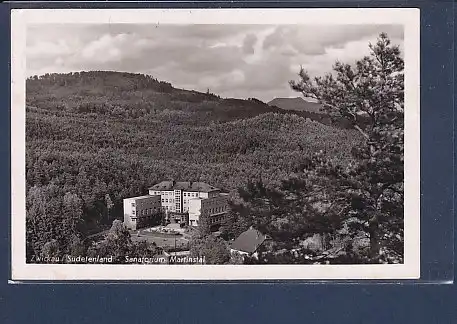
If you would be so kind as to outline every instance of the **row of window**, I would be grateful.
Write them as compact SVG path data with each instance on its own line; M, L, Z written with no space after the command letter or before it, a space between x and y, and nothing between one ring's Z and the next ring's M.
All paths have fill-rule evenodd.
M227 206L220 206L218 207L205 209L205 211L211 214L219 213L224 212L228 209Z
M132 202L131 205L132 208L135 208L136 206L135 202ZM155 200L154 202L150 202L145 205L150 205L151 203L156 204ZM142 208L141 203L139 207L141 208L141 206Z
M206 213L213 214L224 212L228 209L228 205L223 205L225 206L221 206L210 208L205 208L204 212ZM157 211L157 207L152 207L154 208L148 208L141 210L138 214L139 215L146 216L144 215L149 215ZM179 202L175 202L175 206L163 206L162 209L165 210L180 210L181 206ZM165 199L162 199L162 203L174 203L174 201L175 200L163 198ZM190 207L186 206L183 206L184 211L188 211ZM137 212L134 209L132 212L133 215L137 215ZM187 201L184 201L184 204L187 204Z
M227 200L211 200L207 201L203 201L203 207L208 208L208 207L212 207L216 206L225 205L227 204Z
M184 191L183 196L188 197L199 197L199 193L195 192L191 192L187 193L185 192Z
M205 204L205 206L209 206L218 205L222 203L226 203L227 201L228 200L224 197L223 199L222 197L218 199L212 199L204 202Z
M154 191L153 194L154 195L168 196L172 196L174 195L179 197L180 196L180 192L174 192L176 193L170 192L166 192L168 191L162 192L158 191ZM183 192L183 196L186 197L199 197L199 193L197 192Z
M212 217L214 218L210 218L210 223L212 224L216 223L220 223L224 218L225 217Z
M162 203L176 203L174 202L180 203L180 199L175 199L177 200L173 199L163 198L161 199ZM183 200L184 205L185 204L187 204L190 202L187 200Z
M170 199L164 198L160 201L162 201L162 203L181 203L180 200ZM187 204L190 202L187 200L183 200L183 204Z
M132 214L135 215L140 215L144 216L146 215L150 215L157 211L157 208L155 207L151 208L149 208L141 210L137 213L137 211L133 211Z
M172 199L168 199L164 198L166 199L162 199L162 203L181 203L181 201ZM190 203L188 200L184 200L183 199L182 204L186 205Z
M155 191L154 190L153 195L168 195L166 196L170 195L173 195L173 192L165 192Z
M176 206L164 206L163 205L162 210L166 211L165 210L173 211L180 210L180 206L178 205L174 205ZM186 211L189 209L185 207L184 206L184 211Z

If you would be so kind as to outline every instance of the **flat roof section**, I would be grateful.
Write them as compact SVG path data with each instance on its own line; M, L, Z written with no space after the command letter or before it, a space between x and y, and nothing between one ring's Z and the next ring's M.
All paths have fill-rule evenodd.
M179 190L195 192L209 192L216 191L220 190L220 189L203 182L183 182L167 181L163 181L149 188L151 190Z

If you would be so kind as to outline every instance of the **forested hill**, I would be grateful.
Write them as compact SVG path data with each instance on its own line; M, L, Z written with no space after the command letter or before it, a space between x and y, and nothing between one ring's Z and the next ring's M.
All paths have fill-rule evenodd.
M45 109L87 114L93 114L125 118L135 118L158 115L166 111L174 111L174 114L186 119L193 118L192 123L198 123L204 120L225 121L253 117L266 112L286 113L286 111L277 107L272 107L254 98L248 100L232 99L224 99L214 94L174 88L170 83L158 80L148 75L119 72L98 71L63 74L48 74L38 77L32 77L27 80L27 104L31 106L39 106Z
M253 117L261 114L270 112L283 114L292 113L328 125L340 128L348 128L347 124L340 120L331 120L328 115L319 110L320 105L306 101L300 98L277 98L267 104L255 98L245 100L230 98L225 99L209 92L205 93L189 90L174 88L170 83L158 80L148 75L122 72L102 71L92 71L63 74L47 74L39 77L35 76L27 79L27 106L36 106L50 110L71 112L85 114L90 116L99 115L122 118L137 118L165 113L173 111L175 120L185 118L187 122L198 123L203 123L209 120L222 122Z
M269 105L278 107L286 110L303 111L317 113L322 113L321 109L321 105L317 103L307 101L299 97L294 98L276 98L267 103Z
M47 76L27 80L26 143L27 147L26 166L28 191L34 187L34 195L28 195L28 199L42 195L42 200L62 199L68 192L77 195L84 204L84 218L98 221L106 216L106 195L115 205L111 214L122 217L122 198L144 194L147 187L160 180L169 179L188 181L200 180L233 192L251 179L262 179L267 183L273 183L288 177L302 166L313 152L323 150L326 155L343 163L351 159L349 150L361 140L356 132L331 127L280 110L254 100L222 99L214 95L176 89L168 84L143 75L111 72L89 72ZM56 216L61 212L56 208ZM48 209L49 218L52 210Z

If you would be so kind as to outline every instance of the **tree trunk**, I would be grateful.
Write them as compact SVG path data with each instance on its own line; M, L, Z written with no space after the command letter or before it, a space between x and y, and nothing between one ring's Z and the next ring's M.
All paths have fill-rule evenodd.
M380 242L379 231L377 222L376 222L372 224L371 223L369 232L370 238L370 249L369 253L370 261L373 263L379 263L380 251Z

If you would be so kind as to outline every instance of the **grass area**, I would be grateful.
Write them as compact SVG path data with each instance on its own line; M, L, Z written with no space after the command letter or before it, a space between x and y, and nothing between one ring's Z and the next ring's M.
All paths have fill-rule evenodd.
M153 230L149 231L143 230L139 230L140 235L143 236L150 236L162 238L169 238L182 237L182 235L178 233L174 234L161 233ZM136 233L135 234L136 236Z
M135 242L146 241L150 243L155 243L157 246L165 248L171 248L178 247L176 248L186 247L189 241L180 234L175 235L171 234L160 233L155 231L137 230L139 231L131 231L131 239ZM138 236L138 232L141 234Z

